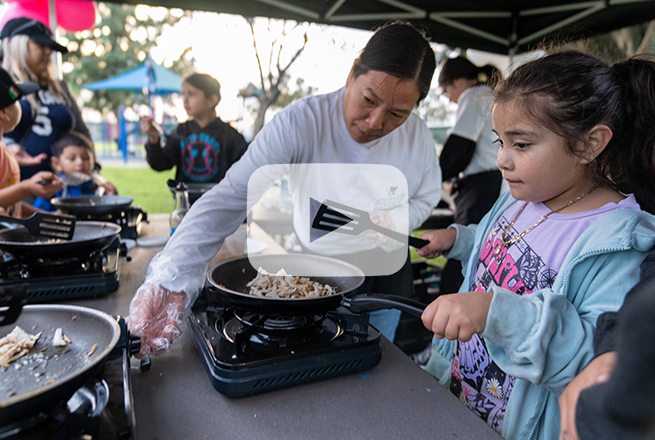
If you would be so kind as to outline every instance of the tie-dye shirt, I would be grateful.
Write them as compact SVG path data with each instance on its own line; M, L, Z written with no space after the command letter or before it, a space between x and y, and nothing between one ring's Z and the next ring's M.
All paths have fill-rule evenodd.
M586 229L600 217L616 209L631 208L640 209L635 197L631 195L618 204L610 203L597 209L573 214L554 214L511 246L505 248L495 257L495 250L499 247L501 236L524 202L518 201L508 208L485 238L476 266L470 291L491 291L492 286L502 287L521 295L529 294L536 290L551 288L570 247ZM490 357L483 339L475 334L469 342L463 343L458 341L455 345L450 389L464 403L497 431L501 433L505 409L516 379L500 369ZM507 233L506 240L513 238L529 228L550 211L543 203L530 203Z

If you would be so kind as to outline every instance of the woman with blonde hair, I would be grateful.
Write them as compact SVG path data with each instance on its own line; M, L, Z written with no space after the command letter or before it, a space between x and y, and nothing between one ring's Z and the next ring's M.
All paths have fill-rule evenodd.
M30 81L39 84L40 88L36 93L20 100L23 115L15 130L6 134L3 140L12 150L21 164L21 179L26 179L40 171L49 170L50 144L63 133L72 130L80 132L90 138L89 131L82 119L80 110L64 82L53 77L51 70L51 57L53 50L63 53L67 52L66 48L55 41L49 28L39 21L23 17L9 20L3 27L1 32L3 55L2 66L18 82Z

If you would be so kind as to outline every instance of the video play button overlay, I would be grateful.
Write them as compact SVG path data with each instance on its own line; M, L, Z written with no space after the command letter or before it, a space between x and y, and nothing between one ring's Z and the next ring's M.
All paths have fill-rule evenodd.
M322 203L310 197L310 220L311 224L310 229L310 243L327 234L323 232L313 234L314 229L315 230L331 232L340 228L340 232L350 232L354 229L348 225L356 220L330 207L324 203Z
M251 266L273 272L279 269L263 267L272 259L267 255L274 252L317 255L340 260L356 266L367 276L386 276L397 272L406 262L408 255L407 243L383 236L376 238L368 226L370 222L405 235L409 233L409 221L408 184L403 172L391 165L336 163L319 164L279 164L262 166L253 172L248 182L247 202L249 234L262 230L280 246L270 246L262 254L248 253ZM330 264L301 268L289 273L295 276L340 276L331 271ZM314 220L324 204L333 209L321 213L314 228ZM339 208L343 206L351 210Z

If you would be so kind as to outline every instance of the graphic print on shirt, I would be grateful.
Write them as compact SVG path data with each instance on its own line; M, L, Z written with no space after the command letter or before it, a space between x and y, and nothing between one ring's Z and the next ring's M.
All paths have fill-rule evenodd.
M502 432L504 413L515 381L514 377L503 372L490 357L483 339L476 334L470 341L465 343L459 342L455 343L450 389L457 397L498 432ZM508 220L502 216L485 239L479 255L474 278L470 288L475 291L491 291L492 286L502 287L521 295L529 294L539 289L552 287L557 272L548 267L541 258L528 244L524 237L508 248L504 248L496 258L494 253L501 243L500 237L508 224ZM521 232L512 228L507 235L506 240L516 236Z
M211 136L204 133L192 134L185 140L181 142L182 170L183 174L192 181L203 182L211 180L219 171L218 155L220 151L220 144Z

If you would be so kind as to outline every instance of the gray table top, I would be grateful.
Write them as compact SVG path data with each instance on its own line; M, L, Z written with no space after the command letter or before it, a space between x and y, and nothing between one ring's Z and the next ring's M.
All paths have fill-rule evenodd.
M132 378L138 437L142 439L209 439L218 438L241 439L320 439L351 438L376 440L406 438L473 439L500 439L498 435L399 349L384 337L381 363L369 370L238 398L224 397L212 387L187 327L179 339L175 341L170 351L152 359L152 369L144 374L133 368ZM106 296L70 302L102 310L113 315L127 315L130 300L144 279L148 261L164 247L146 248L137 246L130 251L131 261L121 261L119 290ZM168 236L168 215L149 215L149 224L144 225L142 236Z

